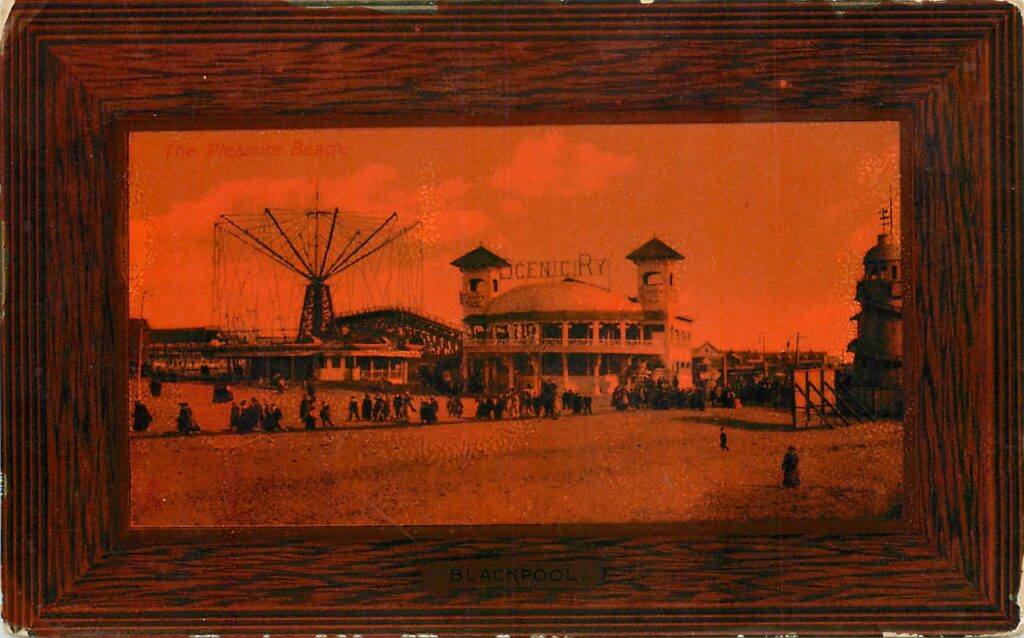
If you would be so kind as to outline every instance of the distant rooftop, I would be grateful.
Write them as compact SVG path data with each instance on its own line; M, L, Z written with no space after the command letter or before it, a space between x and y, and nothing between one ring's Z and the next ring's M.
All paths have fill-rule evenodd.
M195 327L159 328L152 328L150 331L150 338L153 343L207 343L213 340L220 338L220 328L213 326L199 326Z

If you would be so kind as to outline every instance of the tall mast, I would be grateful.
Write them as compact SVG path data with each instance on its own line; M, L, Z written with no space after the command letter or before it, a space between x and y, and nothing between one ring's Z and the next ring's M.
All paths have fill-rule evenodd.
M892 235L893 201L891 181L889 187L889 203L888 208L883 208L881 215L882 229L884 235Z
M316 186L314 208L313 207L314 223L315 227L314 232L314 248L313 257L311 261L314 265L320 261L319 256L319 217L319 179L317 179ZM311 270L311 275L316 275L315 271Z

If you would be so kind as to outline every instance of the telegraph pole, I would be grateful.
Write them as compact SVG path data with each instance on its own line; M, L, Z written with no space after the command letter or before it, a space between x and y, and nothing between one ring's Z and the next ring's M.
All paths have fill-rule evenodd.
M141 401L142 395L142 375L143 351L144 310L144 300L149 291L143 290L140 295L140 307L138 328L139 332L138 341L137 366L137 377L136 398Z
M767 378L768 374L768 366L766 356L766 336L764 332L759 332L759 338L762 348L763 375Z

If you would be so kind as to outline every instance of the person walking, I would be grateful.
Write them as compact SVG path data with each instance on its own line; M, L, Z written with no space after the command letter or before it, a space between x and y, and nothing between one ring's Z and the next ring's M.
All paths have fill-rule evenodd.
M432 395L429 400L430 410L430 418L429 423L433 424L437 423L438 419L439 407L439 402L437 398Z
M323 427L335 428L336 427L332 420L330 407L327 401L323 401L319 414L320 420Z
M394 409L394 421L408 421L408 411L406 407L404 396L400 393L396 393L392 400L392 404Z
M147 430L154 419L147 407L140 399L135 402L132 418L133 422L132 429L137 432L142 432Z
M721 427L719 437L720 445L720 449L725 452L729 452L728 439L727 434L724 428L725 427Z
M788 450L783 459L781 467L783 474L783 486L788 488L792 487L796 487L800 486L799 467L798 469L799 459L795 446L789 446Z
M374 403L368 394L364 394L364 396L361 405L362 420L367 421L373 420L373 415Z
M200 428L194 418L192 409L186 401L179 404L179 413L177 419L177 428L179 432L186 435L200 432Z
M231 432L238 430L241 422L241 418L242 410L237 403L233 402L230 409L229 425L229 429ZM243 401L243 406L247 404Z

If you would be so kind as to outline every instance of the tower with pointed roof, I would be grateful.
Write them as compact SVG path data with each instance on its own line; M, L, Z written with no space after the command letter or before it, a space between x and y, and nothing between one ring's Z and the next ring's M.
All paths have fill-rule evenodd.
M460 270L463 276L462 287L460 293L460 302L464 316L475 314L485 308L492 299L500 293L500 282L499 272L501 268L509 267L511 263L481 245L450 263Z
M637 268L637 299L645 310L671 313L678 299L681 266L684 256L656 237L655 237L627 255L627 259L633 261Z
M692 355L690 325L693 319L679 312L679 293L681 284L683 255L657 237L651 239L628 254L627 258L635 264L637 269L637 300L646 316L662 321L660 335L651 334L663 343L662 361L666 370L673 376L682 387L690 387L692 383Z

